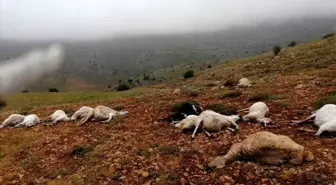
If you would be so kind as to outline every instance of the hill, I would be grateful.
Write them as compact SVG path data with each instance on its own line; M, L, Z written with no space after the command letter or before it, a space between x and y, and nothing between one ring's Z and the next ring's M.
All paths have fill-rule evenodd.
M262 24L245 26L235 26L227 29L210 32L181 34L161 35L122 36L95 41L61 41L65 45L66 53L66 60L62 69L57 73L51 75L32 86L22 88L31 91L44 91L52 86L64 91L83 90L106 89L108 85L114 86L121 80L125 81L131 78L134 81L139 80L142 85L155 84L161 81L165 81L181 77L183 72L187 69L191 68L197 71L206 68L208 64L216 65L220 59L223 62L229 61L238 58L255 55L270 51L274 45L285 46L294 39L298 43L302 43L320 38L324 34L335 31L334 23L335 16L318 18L309 17L284 21L279 23L266 22ZM28 41L24 42L16 41L8 41L2 40L0 43L0 59L5 59L8 57L14 57L33 47L46 45L52 41ZM143 76L148 73L157 80L143 81Z
M333 184L336 180L336 169L335 156L336 138L329 135L314 137L314 132L307 132L308 129L317 130L309 125L299 127L289 126L289 120L306 118L315 109L326 103L336 103L335 90L336 65L335 61L336 37L315 41L292 48L284 48L277 58L270 53L236 60L206 70L187 80L178 80L146 88L142 90L135 89L118 94L119 98L115 99L113 94L96 99L97 93L89 94L81 93L69 95L65 93L57 93L21 94L7 97L8 105L1 112L2 120L11 113L16 112L23 106L20 102L30 102L33 107L28 111L44 118L58 108L73 111L84 105L93 106L100 104L110 105L115 104L123 105L130 113L128 117L116 120L111 124L95 124L90 122L81 127L77 126L73 123L63 123L49 127L40 125L27 129L0 129L0 184L47 184L51 185L64 184L245 184ZM266 102L270 109L270 117L275 121L275 125L265 128L258 124L242 122L237 134L225 132L214 133L212 139L200 133L192 141L190 134L183 133L163 123L156 122L157 119L168 115L170 106L179 101L192 98L200 102L205 107L214 104L222 104L232 106L238 109L245 108L252 104L251 97ZM212 157L225 154L233 143L239 142L248 135L265 129L274 133L287 135L314 153L315 161L298 166L285 165L272 166L243 161L237 161L220 170L209 172L205 168ZM251 88L241 90L242 94L237 96L224 98L222 95L234 90L221 86L229 77L238 78L243 76L252 80L253 84ZM172 94L174 88L182 88L181 94ZM196 93L184 93L184 89L196 91Z

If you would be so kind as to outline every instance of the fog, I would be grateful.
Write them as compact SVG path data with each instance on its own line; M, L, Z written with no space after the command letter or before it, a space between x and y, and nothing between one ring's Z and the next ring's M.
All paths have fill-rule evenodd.
M283 0L279 1L271 0L234 0L164 0L160 1L154 0L70 0L57 0L53 1L37 0L0 0L0 38L5 39L69 39L97 39L116 36L122 34L138 34L195 32L212 31L227 28L233 25L252 25L267 21L275 22L288 19L293 19L308 16L326 16L335 15L336 11L336 2L333 0Z
M0 61L0 95L2 96L7 95L14 92L18 92L21 88L36 82L40 78L58 70L61 66L64 61L64 50L62 45L56 43L46 48L36 48L13 59L5 61Z

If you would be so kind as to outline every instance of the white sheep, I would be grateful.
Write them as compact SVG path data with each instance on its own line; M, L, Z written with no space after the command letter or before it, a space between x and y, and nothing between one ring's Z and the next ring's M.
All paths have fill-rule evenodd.
M22 127L31 127L35 125L40 123L40 118L35 114L29 114L31 115L27 115L22 122L14 126L15 128Z
M86 116L90 113L88 112L95 110L92 107L84 106L82 107L71 116L70 120L73 121L74 121L79 118L79 119L86 118Z
M49 118L52 122L46 125L50 125L55 124L62 121L70 121L70 119L63 110L56 110L53 114L49 116L46 120L49 120Z
M4 120L4 121L0 126L0 128L4 128L10 126L14 126L22 122L26 116L19 114L11 114L8 118Z
M277 135L267 131L261 131L248 136L246 139L239 143L233 144L227 154L223 156L219 156L209 163L208 167L217 169L222 168L226 165L233 162L237 160L243 159L272 165L279 165L285 163L296 165L301 165L305 161L310 161L314 160L313 154L301 145L295 142L287 136L283 135Z
M223 127L234 127L234 130L237 130L239 127L236 122L240 119L241 119L239 115L234 115L228 116L220 114L210 110L204 110L199 116L193 115L191 115L187 117L180 122L175 125L177 127L181 128L183 131L188 130L194 128L193 135L192 133L192 138L194 138L197 131L200 126L204 132L206 135L210 136L210 132L216 132L220 131Z
M86 118L81 121L78 125L81 125L86 122L91 118L92 118L96 121L100 121L104 123L107 123L111 121L114 117L118 115L122 116L123 115L127 115L128 113L129 112L125 110L119 111L117 111L106 106L102 105L99 105L95 107L94 110L91 110L86 117Z
M314 125L318 126L319 128L316 134L314 135L318 136L320 135L325 131L332 132L336 132L336 105L334 104L327 104L325 105L319 109L313 114L304 120L296 122L295 123L296 125L299 124L303 123L309 120L314 118Z
M265 117L269 115L269 109L267 105L263 102L257 102L248 108L242 109L237 112L247 111L248 113L248 114L243 116L243 120L246 121L258 121L256 122L263 124L261 125L267 126L267 124L271 124L273 121L269 118L267 118Z
M238 83L237 87L241 88L242 87L250 87L251 85L250 81L246 78L241 78L238 82Z

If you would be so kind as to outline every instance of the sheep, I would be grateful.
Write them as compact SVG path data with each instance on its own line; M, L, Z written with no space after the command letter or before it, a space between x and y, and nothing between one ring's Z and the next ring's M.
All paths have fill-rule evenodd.
M15 128L22 127L31 127L35 125L40 123L40 118L35 114L29 114L31 115L27 115L22 122L14 126Z
M70 121L70 119L63 110L56 110L55 112L46 119L47 120L51 119L52 122L49 124L46 125L52 125L62 121Z
M125 110L117 111L106 106L102 105L99 105L97 106L87 114L87 116L82 120L81 121L78 125L81 125L88 121L89 119L93 117L95 121L101 121L102 123L106 123L110 122L113 118L114 117L118 115L127 115L128 113L129 112Z
M318 136L319 136L324 132L326 131L331 132L336 132L336 105L334 104L327 104L325 105L319 109L314 113L304 120L300 121L293 121L295 126L296 125L297 125L305 122L309 120L314 118L314 126L315 124L319 128L315 135Z
M239 112L246 111L248 110L248 114L243 116L243 120L246 121L251 121L249 120L256 121L261 124L265 126L272 123L274 122L269 118L267 118L265 117L269 115L269 109L267 105L263 102L257 102L248 108L242 109L237 111Z
M0 61L0 95L7 95L14 92L19 90L22 86L26 86L35 82L42 77L51 73L58 70L62 65L64 61L65 57L63 46L60 44L52 44L47 48L43 49L39 48L34 49L15 58L5 61Z
M26 116L19 114L11 114L0 126L0 128L4 128L10 126L14 126L22 122Z
M193 128L195 128L194 129L192 136L193 140L199 127L201 127L205 133L206 135L211 136L209 132L216 132L220 131L223 127L234 127L233 131L238 130L239 127L236 122L238 122L241 118L240 116L236 115L226 116L215 112L210 110L205 110L198 116L194 115L190 115L174 126L182 129L182 131L189 130Z
M291 139L287 136L283 135L277 135L267 131L261 131L248 136L246 139L239 143L233 144L227 154L223 156L218 156L208 164L208 168L222 168L226 165L237 160L243 159L271 165L279 165L285 163L296 165L301 165L305 161L310 161L314 160L313 154L302 146L298 144Z
M246 78L241 78L238 82L237 88L238 87L239 88L246 87L250 87L251 85L250 81Z
M83 119L87 117L85 116L87 116L89 112L95 110L92 107L84 106L82 107L72 115L70 119L71 121L75 121L78 118L82 119L83 117Z

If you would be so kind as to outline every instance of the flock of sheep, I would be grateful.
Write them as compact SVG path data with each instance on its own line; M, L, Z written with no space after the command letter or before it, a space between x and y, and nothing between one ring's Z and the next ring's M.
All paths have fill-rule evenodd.
M52 125L61 122L74 121L78 119L82 119L77 125L81 125L89 120L94 121L99 121L107 123L111 121L114 117L118 116L127 115L128 111L125 110L117 111L106 106L102 105L99 105L94 108L86 106L82 107L77 111L69 118L67 114L62 110L57 110L44 121L46 125ZM31 127L41 122L40 118L35 114L31 114L26 116L19 114L12 114L1 124L0 128L10 127L11 126L16 128L19 127ZM46 121L51 120L51 123Z
M229 151L226 155L217 157L207 165L211 168L222 168L228 163L242 158L268 164L276 165L284 163L299 165L306 161L310 161L314 159L313 154L302 146L286 136L282 135L277 135L267 131L261 131L251 135L241 142L232 145ZM210 132L218 132L224 128L236 132L239 128L238 124L242 121L254 121L266 126L274 122L268 117L269 113L269 107L263 102L257 102L249 107L238 111L246 113L244 116L236 115L223 115L211 110L205 110L200 106L196 104L187 105L181 114L183 116L171 121L174 126L184 131L191 130L193 139L199 130L203 131L207 136L211 136ZM88 121L110 122L114 117L119 116L127 115L128 111L125 110L117 111L106 106L99 105L94 108L83 106L70 117L62 110L57 110L44 121L46 125L51 125L59 122L74 121L80 118L79 126ZM306 119L301 121L293 121L294 125L298 125L314 118L314 124L319 127L316 135L319 135L326 131L331 132L336 132L336 105L332 104L327 104ZM0 128L9 127L31 127L41 122L40 118L35 114L31 114L26 116L18 114L12 114L3 122ZM238 87L247 87L252 85L245 77L239 81ZM51 119L51 123L46 121ZM166 118L161 120L167 120Z

